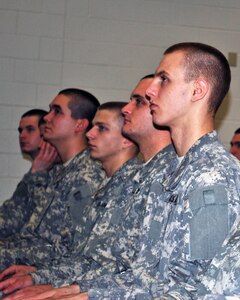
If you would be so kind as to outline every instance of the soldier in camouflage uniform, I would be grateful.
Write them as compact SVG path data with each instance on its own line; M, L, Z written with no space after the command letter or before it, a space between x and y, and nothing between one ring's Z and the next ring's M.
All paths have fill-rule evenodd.
M18 128L19 134L19 142L22 154L28 156L32 161L33 166L37 164L37 168L45 168L46 170L51 168L56 158L57 153L54 147L42 140L40 129L43 118L47 113L46 111L39 109L33 109L24 113L21 117ZM0 208L0 239L6 238L20 231L20 230L30 217L34 204L30 202L30 198L28 195L28 181L29 177L27 173L20 182L11 198L5 201ZM47 154L43 158L42 153L46 147L48 149ZM39 150L40 146L42 150Z
M230 151L234 156L238 158L239 161L240 159L240 128L236 129L234 133L230 142Z
M142 79L131 95L131 102L122 110L125 116L125 122L123 128L123 133L127 136L132 138L139 146L145 162L133 177L129 177L129 182L120 190L117 182L113 185L109 187L102 200L108 199L106 209L96 223L81 256L72 261L72 270L56 266L54 272L46 272L40 270L35 273L31 273L35 283L50 283L55 286L59 286L69 284L74 282L79 284L81 291L88 291L88 296L90 300L97 292L97 297L104 298L106 293L118 275L132 272L132 266L139 253L140 247L140 238L146 211L146 202L147 196L151 187L151 181L157 173L163 180L174 166L175 159L175 152L172 146L169 131L165 129L159 130L153 126L148 102L145 97L145 92L146 88L152 80L153 75ZM56 289L51 291L56 294L61 293L62 289ZM99 294L99 286L105 287L101 294ZM25 298L28 294L28 287L25 294L21 293ZM78 297L82 297L87 293L80 293ZM76 288L73 286L69 286L69 290Z
M147 90L154 123L158 125L166 125L170 127L172 137L180 162L176 171L163 182L163 193L159 196L154 190L151 196L153 205L146 221L146 234L142 241L142 250L139 256L138 264L134 265L134 276L129 278L128 285L120 276L114 287L109 291L117 300L119 295L124 295L130 299L139 297L141 299L190 299L195 296L196 284L198 276L204 273L215 255L221 246L228 233L238 220L240 183L239 178L239 166L236 161L220 143L214 130L214 116L229 88L230 82L230 70L227 60L218 50L206 45L195 43L183 43L172 46L166 50L158 68L154 79ZM155 185L156 192L159 183L156 177Z
M90 128L92 119L99 104L98 100L92 95L85 91L76 89L67 89L60 92L50 105L50 111L45 117L46 124L44 134L45 139L55 146L62 160L63 164L55 167L49 172L36 172L36 169L31 168L32 176L29 185L30 194L37 204L29 220L23 227L20 233L4 241L0 249L0 265L2 270L14 263L23 263L32 265L48 263L54 258L63 255L72 249L75 227L74 218L71 207L78 201L87 201L98 188L105 178L105 173L96 161L92 160L89 156L89 150L86 149L87 143L85 132ZM81 212L79 212L79 218L81 218ZM44 193L41 191L44 187Z

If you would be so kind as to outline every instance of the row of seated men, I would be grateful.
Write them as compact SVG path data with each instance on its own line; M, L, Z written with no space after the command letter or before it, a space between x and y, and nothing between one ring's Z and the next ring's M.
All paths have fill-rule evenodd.
M50 112L37 114L35 110L28 112L21 118L19 126L20 145L23 152L32 156L32 167L19 184L11 199L5 201L0 210L0 287L7 300L19 299L31 300L46 299L50 300L103 299L226 299L230 296L240 295L239 241L240 231L240 163L220 142L214 129L214 118L217 110L229 90L231 75L229 64L223 54L215 48L201 43L180 43L167 48L154 74L144 76L131 93L129 102L107 102L100 105L96 97L84 90L71 88L60 91L50 104ZM43 118L45 123L39 122Z

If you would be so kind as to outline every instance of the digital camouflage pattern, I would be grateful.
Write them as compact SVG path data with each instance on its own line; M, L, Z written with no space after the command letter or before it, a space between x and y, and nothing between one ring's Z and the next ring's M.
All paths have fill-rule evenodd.
M67 284L76 283L80 285L81 291L87 290L96 284L103 284L108 288L109 277L104 281L106 273L110 277L114 278L116 274L126 272L130 268L140 249L139 239L142 229L142 223L144 218L146 198L151 181L154 177L158 169L164 179L170 168L170 163L175 155L174 147L170 146L159 153L146 164L141 165L136 173L130 177L126 172L121 176L125 176L124 185L120 186L119 181L111 182L110 180L106 189L101 191L103 197L99 197L99 203L106 203L105 208L101 212L91 233L88 241L81 256L73 260L72 264L74 272L66 274L66 270L61 268L55 271L56 276L49 274L45 277L47 281L43 281L33 274L34 282L41 283L51 282L54 286L59 286Z
M79 201L86 202L99 187L105 179L105 173L97 162L91 159L88 150L84 150L73 158L66 166L62 165L55 166L49 173L42 174L42 177L36 176L32 176L29 186L30 196L34 198L34 202L37 204L28 222L23 227L19 233L4 241L0 248L0 268L3 269L15 263L36 265L43 264L47 264L54 258L63 255L72 249L75 230L75 216L72 216L72 203ZM81 218L81 210L78 217Z
M199 297L195 299L200 300L240 300L240 296L234 295L236 296L232 296L216 295L207 295L203 297Z
M19 183L16 188L11 198L7 200L1 205L0 210L0 239L6 238L20 231L22 227L28 220L32 212L33 205L30 201L28 194L28 185L26 181L27 174Z
M120 270L114 277L110 274L100 277L92 283L88 291L88 299L175 299L179 300L194 299L196 295L197 276L205 272L212 259L220 248L229 231L234 224L239 213L240 171L239 165L232 155L218 141L216 132L214 131L199 139L191 148L182 160L174 173L162 183L161 173L152 181L146 204L146 212L142 229L140 251L133 261L128 271Z
M226 297L231 296L240 297L240 237L240 227L238 223L229 234L220 250L214 258L207 271L200 279L202 285L198 285L198 298L202 295L207 295L202 299L215 299L221 295Z
M9 244L9 248L11 239L15 240L19 237L19 234L24 224L27 224L36 207L40 207L44 204L40 201L43 201L40 196L44 193L47 187L48 183L52 180L54 176L60 168L60 165L55 165L54 169L49 174L47 171L43 171L34 173L29 172L25 174L22 180L18 185L13 195L9 200L5 201L0 210L1 234L3 237L7 238L5 245ZM14 244L11 246L14 247ZM13 237L11 238L11 234Z
M104 185L96 192L92 198L92 201L85 205L83 216L75 230L73 251L59 260L55 260L43 270L43 268L32 274L32 276L36 284L45 283L49 283L50 280L53 285L59 286L64 285L73 280L78 274L84 270L84 266L80 266L82 261L82 253L93 227L97 221L102 218L102 216L105 211L109 201L113 199L116 201L119 193L122 193L125 186L131 175L136 172L139 165L136 157L125 163L120 169L115 172L105 185Z
M11 198L5 201L0 208L0 239L8 238L12 235L19 233L24 224L26 224L29 219L35 208L38 204L39 197L34 197L34 193L39 195L45 191L45 186L48 181L48 176L50 176L47 171L43 171L32 174L29 170L29 172L25 174L23 178L19 183L16 188ZM58 167L59 166L55 166L55 172Z

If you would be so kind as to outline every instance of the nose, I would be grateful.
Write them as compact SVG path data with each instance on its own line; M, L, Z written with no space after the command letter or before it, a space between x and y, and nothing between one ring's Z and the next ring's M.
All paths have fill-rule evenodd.
M48 111L50 112L48 114L44 116L44 120L47 124L48 123L51 121L53 113L52 111Z
M132 106L132 101L130 102L123 107L121 111L124 116L131 114L132 110L131 108Z
M19 136L21 139L26 138L27 134L26 135L26 130L22 130L19 134Z
M154 84L154 79L153 81L150 85L146 90L146 98L151 104L151 100L155 99L157 95L157 90L155 82Z
M95 135L96 135L96 131L95 127L92 127L86 134L87 138L90 140L94 139Z

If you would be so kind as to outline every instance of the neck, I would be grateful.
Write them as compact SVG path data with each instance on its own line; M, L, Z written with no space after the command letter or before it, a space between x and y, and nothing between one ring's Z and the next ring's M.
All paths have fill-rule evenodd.
M26 153L26 155L29 155L32 161L35 159L39 152L39 150L35 150L37 151L30 153Z
M157 132L155 134L146 136L142 141L138 143L140 151L143 157L144 162L148 161L149 159L153 157L159 152L169 145L171 144L171 142L170 133L167 131L163 131L157 130Z
M136 154L128 153L129 154L124 154L109 158L104 161L102 161L102 165L108 177L110 177L119 169L128 161L134 157L135 157Z
M85 149L87 148L87 143L85 139L78 139L77 141L75 140L69 141L67 144L67 146L66 143L56 146L58 152L61 159L63 163L67 162L69 160Z
M199 139L206 134L214 130L214 123L213 118L210 120L205 120L205 122L199 122L197 118L194 122L188 123L187 126L181 126L171 127L171 134L174 145L178 156L184 156L198 139ZM191 126L188 125L191 124Z

